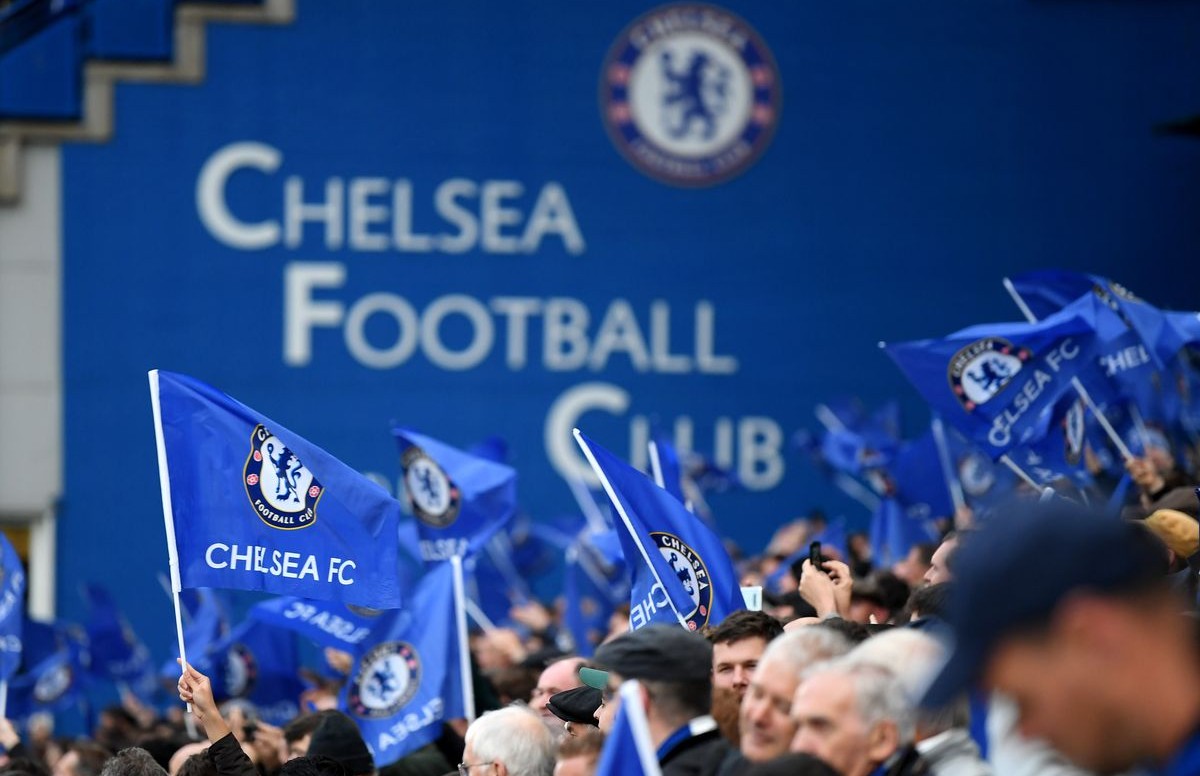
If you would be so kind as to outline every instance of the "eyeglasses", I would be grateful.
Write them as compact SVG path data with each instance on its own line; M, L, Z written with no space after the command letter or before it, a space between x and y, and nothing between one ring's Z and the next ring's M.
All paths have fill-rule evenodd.
M469 764L464 762L460 762L457 767L458 774L461 776L470 776L470 768L478 767L495 764L493 760L492 761L484 762Z

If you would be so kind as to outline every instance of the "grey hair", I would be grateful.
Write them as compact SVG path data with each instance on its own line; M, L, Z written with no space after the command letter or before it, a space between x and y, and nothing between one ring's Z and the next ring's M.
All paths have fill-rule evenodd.
M143 747L131 747L122 750L106 761L101 772L101 776L166 776L167 772Z
M806 682L818 675L843 677L848 680L853 688L856 710L863 723L869 728L884 722L890 722L897 728L900 745L912 744L915 734L916 713L900 679L887 667L873 663L857 662L844 658L814 665L802 674L802 682Z
M511 706L485 713L469 726L465 739L466 745L471 747L477 762L502 762L509 772L518 776L552 776L555 764L555 740L539 716L524 706Z
M910 628L897 628L872 637L855 648L846 658L849 662L874 664L882 666L893 672L902 684L911 704L916 708L935 675L947 658L946 647L932 636ZM970 723L969 701L964 693L943 708L928 710L917 708L917 722L926 738L955 728L967 728Z
M769 662L778 662L798 677L804 670L813 664L842 656L850 652L852 645L843 635L829 628L817 627L805 627L795 631L786 632L769 643L759 661L760 666Z

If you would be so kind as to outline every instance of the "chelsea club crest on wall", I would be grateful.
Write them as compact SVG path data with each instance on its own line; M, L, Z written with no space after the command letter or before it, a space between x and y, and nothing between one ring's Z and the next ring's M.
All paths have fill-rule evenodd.
M751 25L727 10L708 4L680 3L658 7L630 23L614 43L603 66L600 88L601 109L605 126L618 149L638 170L660 181L682 187L709 187L741 174L759 158L769 144L779 119L781 105L779 72L769 49Z

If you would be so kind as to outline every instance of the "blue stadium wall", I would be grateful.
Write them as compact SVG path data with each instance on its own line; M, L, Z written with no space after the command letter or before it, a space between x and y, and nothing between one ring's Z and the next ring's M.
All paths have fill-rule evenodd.
M561 474L581 465L568 436L572 424L623 455L641 458L639 441L654 422L691 436L691 445L740 471L748 487L712 501L723 531L756 550L779 522L818 504L862 520L861 508L836 493L788 444L819 401L853 392L872 404L897 394L905 399L909 432L918 431L926 413L875 343L936 335L976 322L1019 318L999 283L1004 274L1045 266L1106 273L1163 306L1192 309L1200 217L1200 142L1155 129L1200 112L1200 7L1193 3L972 0L721 3L758 34L739 32L756 48L753 63L724 62L753 92L744 149L679 186L702 163L657 167L638 156L622 111L631 23L656 6L633 1L409 3L299 0L293 25L211 25L202 85L118 85L115 138L104 145L69 145L63 153L65 481L59 550L59 613L79 616L78 582L106 579L149 644L165 653L172 640L171 610L154 577L167 568L146 370L171 369L208 381L394 487L399 467L388 424L394 420L463 447L493 434L507 439L528 512L543 519L575 509ZM687 75L684 57L641 64L643 78Z

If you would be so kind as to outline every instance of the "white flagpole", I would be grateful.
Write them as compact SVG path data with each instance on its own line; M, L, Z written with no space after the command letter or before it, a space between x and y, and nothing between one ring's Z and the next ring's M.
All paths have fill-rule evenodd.
M860 503L870 511L878 509L880 502L879 496L858 481L843 472L838 471L834 476L834 484L847 495Z
M665 480L662 469L657 445L654 439L649 439L648 443L649 457L653 478L658 487L666 490Z
M599 465L578 428L572 431L574 437L594 471L599 478L608 496L643 558L658 584L665 594L669 605L676 616L681 626L687 629L688 625L686 618L676 609L673 600L670 595L666 593L666 588L658 574L657 569L652 562L649 555L603 470Z
M626 715L633 738L640 765L644 776L661 776L661 770L658 761L655 747L652 741L640 694L641 684L636 680L626 680L618 689L622 700L621 711Z
M464 607L467 614L481 627L488 632L497 630L494 623L478 606L473 600L464 596Z
M937 450L940 464L949 493L956 511L963 509L965 505L965 499L961 484L957 475L953 468L945 435L945 430L940 417L934 416L931 422L933 436Z
M453 587L455 602L456 631L458 635L460 672L463 695L464 709L468 723L475 721L475 708L466 618L466 610L463 577L462 558L458 555L452 555L450 559L453 571Z
M1152 444L1145 422L1144 418L1136 404L1130 400L1128 407L1130 414L1143 445L1144 453L1148 453Z
M600 510L587 487L579 478L566 478L567 483L588 524L590 530L594 532L603 532L609 528L608 522Z
M1104 415L1097 407L1078 377L1073 377L1071 381L1076 391L1126 461L1134 458L1131 452ZM1002 280L1004 286L1028 322L1035 323L1039 320L1021 296L1010 279L1006 277Z
M998 459L1027 484L1040 493L1043 487L1038 483L1026 472L1020 467L1007 455L1003 455Z
M161 495L166 534L170 576L180 658L183 664L187 664L180 598L181 582L170 490L170 480L162 421L159 387L159 377L158 370L151 370L148 374L154 420ZM187 703L187 710L191 712L191 704Z
M0 718L7 718L7 695L8 685L7 680L3 679L0 679Z

